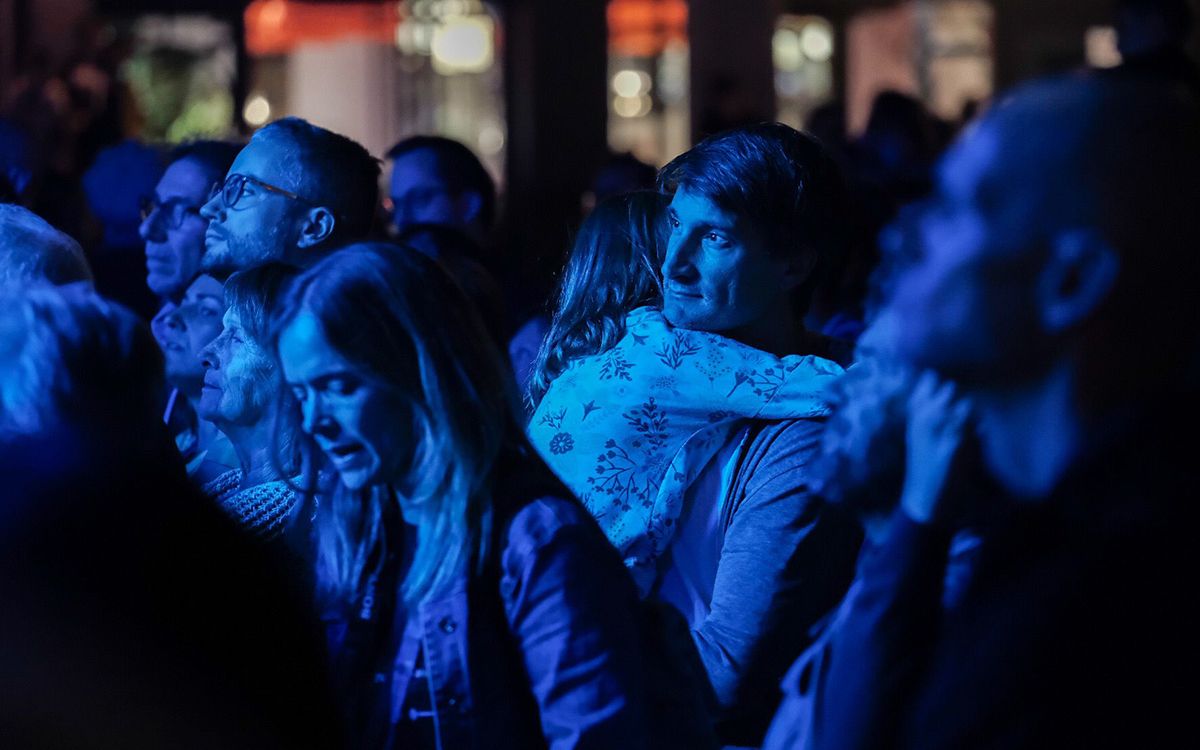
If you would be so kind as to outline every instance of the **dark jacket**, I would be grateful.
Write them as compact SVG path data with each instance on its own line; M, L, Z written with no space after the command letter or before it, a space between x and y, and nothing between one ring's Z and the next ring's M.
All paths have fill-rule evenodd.
M353 744L366 748L410 746L413 726L427 738L418 744L441 748L645 748L661 746L651 737L645 652L636 592L616 554L586 512L546 473L545 467L522 458L527 473L520 479L515 471L498 481L494 544L480 574L465 575L441 594L420 604L417 613L395 617L400 563L394 563L378 585L378 602L357 602L351 616L330 621L331 642L343 694L351 697L347 721L363 731ZM413 674L421 650L425 669Z
M1047 500L1037 503L1010 501L980 528L981 545L960 598L948 607L941 604L951 537L948 529L917 524L900 515L884 548L866 560L849 611L833 633L823 696L813 720L812 748L922 748L1165 747L1189 728L1197 619L1191 600L1197 560L1195 499L1200 496L1200 478L1188 440L1176 437L1195 427L1193 408L1185 418L1178 410L1153 424L1144 424L1076 466Z

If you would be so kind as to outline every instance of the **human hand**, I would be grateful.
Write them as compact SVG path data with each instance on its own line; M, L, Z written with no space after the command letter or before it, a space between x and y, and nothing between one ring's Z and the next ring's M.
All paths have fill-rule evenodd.
M954 517L963 500L963 493L953 480L956 475L961 473L966 444L970 442L972 405L968 399L958 394L953 383L940 381L934 373L926 372L921 375L908 401L907 443L904 481L900 504L905 513L914 521L925 524L946 521Z

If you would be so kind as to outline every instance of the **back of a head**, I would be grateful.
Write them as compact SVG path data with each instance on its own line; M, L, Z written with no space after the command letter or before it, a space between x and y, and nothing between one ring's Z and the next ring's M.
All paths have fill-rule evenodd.
M387 157L394 160L411 153L424 152L433 156L438 166L439 176L453 192L472 191L480 196L479 222L485 228L490 228L495 219L496 203L496 190L494 182L479 158L465 145L458 141L440 136L418 135L402 139L387 152Z
M660 295L658 269L667 241L667 226L664 220L668 199L662 194L649 191L637 191L609 197L600 202L584 221L577 233L563 273L551 327L537 355L530 378L528 400L536 406L554 379L577 357L601 353L615 345L623 333L626 315L634 308L654 302Z
M473 239L454 227L439 224L419 223L407 226L395 239L401 252L414 250L436 259L443 265L479 310L495 341L503 347L509 334L508 313L502 292L494 277L477 259L480 255L479 245Z
M843 237L845 190L839 166L816 138L780 123L765 123L712 135L666 165L659 174L659 189L671 195L679 189L705 197L724 210L752 221L768 238L772 252L781 258L814 254L816 263L809 280L799 286L792 296L796 314L804 314L827 257L838 250Z
M370 234L376 213L380 172L380 163L362 145L347 137L320 127L296 117L287 117L268 124L254 134L252 141L271 140L284 144L289 159L283 170L294 172L296 184L303 186L302 193L305 199L329 208L336 214L337 221L333 239L336 244L361 241Z
M340 732L326 680L316 626L267 550L243 534L187 480L171 439L162 432L159 452L139 452L113 434L89 435L65 425L13 443L0 442L0 471L6 478L0 510L0 599L6 608L0 631L0 733L8 747L69 748L337 748Z
M0 380L0 436L34 435L62 424L89 432L131 436L155 433L162 428L160 416L165 390L162 355L145 323L119 305L81 288L41 288L7 291L0 307L0 349L4 366Z
M13 204L0 204L0 285L41 283L60 285L82 282L91 285L92 274L80 245L68 235L58 230L29 210Z
M591 188L592 195L597 202L623 193L641 190L654 190L657 172L653 166L639 160L632 153L621 153L612 156L604 166L597 172L592 181Z

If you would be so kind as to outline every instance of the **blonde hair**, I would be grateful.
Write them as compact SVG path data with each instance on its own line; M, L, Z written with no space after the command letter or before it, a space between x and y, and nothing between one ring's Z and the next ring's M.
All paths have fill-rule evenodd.
M410 249L379 243L363 243L347 247L316 264L296 280L272 320L273 340L301 312L315 316L328 342L370 382L395 394L407 405L405 416L411 421L413 456L405 472L405 496L399 500L405 516L418 530L417 550L401 591L410 605L441 591L476 559L481 565L492 526L491 479L498 457L507 446L523 445L515 389L504 361L466 296L437 263ZM341 601L354 601L362 591L375 551L392 542L381 534L385 510L395 490L382 484L353 493L340 483L324 497L315 517L318 591ZM310 444L308 488L314 487L312 450Z

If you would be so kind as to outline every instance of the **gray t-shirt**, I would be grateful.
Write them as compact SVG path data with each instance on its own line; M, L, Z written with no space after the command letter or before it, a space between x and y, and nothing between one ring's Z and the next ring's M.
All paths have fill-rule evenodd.
M823 420L799 419L776 422L749 422L713 460L688 494L684 516L654 594L680 609L691 624L693 637L720 708L718 731L725 743L759 745L781 696L778 685L786 669L808 645L810 628L838 603L852 579L860 537L856 525L809 494L806 470L818 447Z

